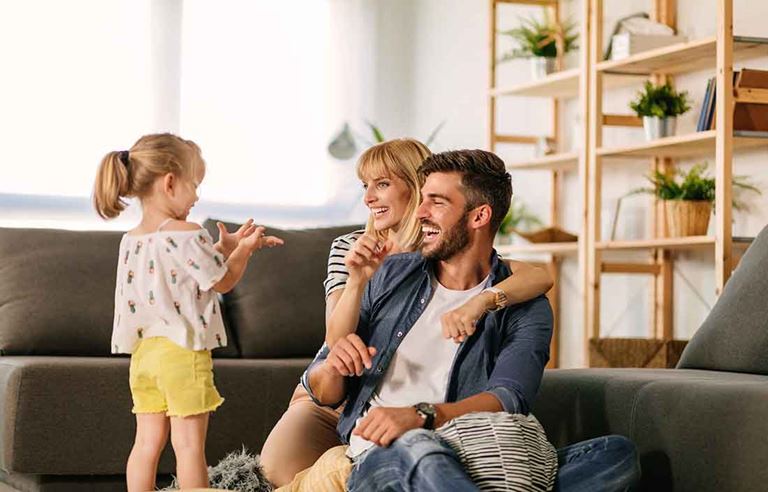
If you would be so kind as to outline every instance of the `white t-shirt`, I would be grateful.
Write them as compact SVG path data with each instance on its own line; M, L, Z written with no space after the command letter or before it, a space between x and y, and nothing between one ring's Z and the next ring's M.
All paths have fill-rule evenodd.
M469 299L482 291L488 279L487 278L469 290L450 290L433 280L435 288L431 299L425 310L404 338L394 355L380 384L369 402L371 407L403 407L415 405L420 402L437 403L444 402L450 372L459 344L443 337L440 318L445 313L461 306ZM346 455L352 459L371 447L373 443L353 434L350 438L350 444Z
M121 241L115 295L115 310L112 340L112 353L132 353L139 339L162 336L183 347L193 350L209 350L226 345L227 339L216 292L211 288L228 272L222 254L213 248L214 241L205 229L190 231L162 231L140 235L124 235Z

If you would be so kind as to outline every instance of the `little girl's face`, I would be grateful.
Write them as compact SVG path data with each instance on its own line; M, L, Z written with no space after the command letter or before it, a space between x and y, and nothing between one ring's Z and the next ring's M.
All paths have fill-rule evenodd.
M186 220L189 214L191 209L198 200L197 190L202 180L198 181L187 178L182 178L177 181L177 188L172 201L172 210L177 220Z

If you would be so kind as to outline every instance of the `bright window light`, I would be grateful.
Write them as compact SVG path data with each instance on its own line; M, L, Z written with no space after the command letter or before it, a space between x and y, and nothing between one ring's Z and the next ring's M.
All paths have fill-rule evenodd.
M107 151L127 147L150 125L152 117L150 78L149 0L115 1L71 0L65 1L26 0L0 2L0 59L2 63L0 88L0 193L86 197L90 195L96 169L101 158Z
M233 0L222 1L186 0L183 6L180 134L199 143L208 164L208 170L202 188L203 199L231 203L297 205L322 205L329 199L328 156L326 149L332 130L329 116L330 40L330 2L318 0L275 1Z

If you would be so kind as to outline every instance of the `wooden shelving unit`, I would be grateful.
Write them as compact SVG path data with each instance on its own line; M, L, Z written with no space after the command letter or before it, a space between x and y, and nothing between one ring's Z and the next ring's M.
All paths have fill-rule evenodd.
M551 173L551 187L552 201L550 209L550 221L552 226L557 226L560 221L561 191L563 172L575 172L579 173L582 197L586 197L586 181L585 172L587 164L586 141L581 145L581 150L576 151L562 148L560 129L560 104L563 99L578 98L581 105L582 127L586 129L588 42L588 3L584 2L582 17L583 21L580 43L581 55L579 68L564 70L562 56L558 57L557 64L560 70L541 79L505 87L496 85L497 36L498 4L511 4L547 7L556 23L560 21L560 6L558 0L490 0L491 13L489 35L491 43L488 101L489 105L489 138L488 147L495 152L500 144L534 144L544 136L555 149L555 153L521 162L507 162L507 167L513 174L524 171L547 171ZM528 97L545 98L552 101L552 134L547 136L537 135L506 135L497 133L497 100L506 97ZM545 243L502 246L496 247L500 254L513 258L522 254L546 255L550 258L546 264L555 279L555 285L548 295L555 314L555 326L549 367L557 367L558 361L559 317L559 284L560 268L563 258L576 256L581 263L586 256L582 237L578 242L562 243ZM628 78L616 77L616 84L625 83ZM585 230L585 222L579 229Z
M667 341L673 340L673 251L712 249L718 295L731 274L735 260L750 242L749 238L732 238L732 159L734 151L759 147L768 149L768 139L743 136L733 131L734 101L768 101L768 91L748 91L734 95L733 82L733 62L768 55L768 39L733 37L733 0L717 0L717 34L713 36L640 53L618 61L601 61L603 49L603 0L589 0L590 22L589 61L589 93L588 164L586 172L588 180L585 274L586 295L585 322L586 354L589 361L589 340L600 338L600 307L601 275L609 273L647 274L653 276L654 314L650 337ZM716 187L714 236L668 237L661 204L657 203L653 210L652 223L653 236L643 240L607 241L602 239L600 212L602 208L601 191L604 164L615 164L627 159L650 158L653 171L669 172L674 169L674 159L704 156L714 154ZM613 77L644 76L658 82L669 80L675 75L701 70L715 70L717 87L715 130L671 137L617 147L603 144L602 133L607 117L603 112L603 94ZM676 0L653 0L652 18L675 28ZM602 257L612 251L649 251L649 261L639 263L609 263ZM628 126L636 126L637 122L625 117L613 119Z

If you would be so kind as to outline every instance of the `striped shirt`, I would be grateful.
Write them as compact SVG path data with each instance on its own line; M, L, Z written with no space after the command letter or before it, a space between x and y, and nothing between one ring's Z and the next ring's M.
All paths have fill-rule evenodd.
M327 275L324 284L326 298L333 292L340 289L343 289L346 284L349 274L344 262L345 256L351 248L354 243L365 231L360 229L338 237L333 241L331 246L328 260Z

